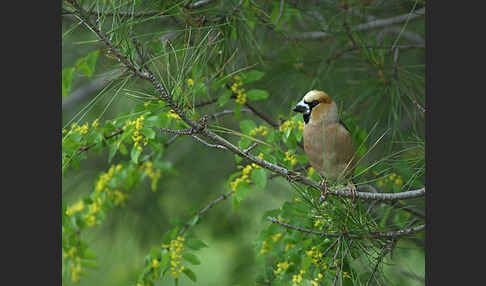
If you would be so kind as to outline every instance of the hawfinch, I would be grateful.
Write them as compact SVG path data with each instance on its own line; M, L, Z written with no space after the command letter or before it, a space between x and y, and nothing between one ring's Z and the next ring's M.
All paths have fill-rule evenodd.
M338 108L336 103L324 92L311 89L293 109L293 111L302 113L305 124L303 132L304 150L312 167L324 178L321 183L327 191L327 181L335 183L341 183L348 182L355 164L355 150L352 144L351 134L344 124L338 118ZM321 195L321 200L325 198L325 193ZM353 192L356 189L352 188Z

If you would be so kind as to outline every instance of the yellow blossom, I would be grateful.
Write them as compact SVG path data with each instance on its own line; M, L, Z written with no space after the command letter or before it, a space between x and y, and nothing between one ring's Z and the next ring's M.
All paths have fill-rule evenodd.
M268 130L266 126L263 125L250 131L249 134L250 136L254 136L258 134L262 134L260 135L265 136L267 133L268 135Z
M67 208L66 213L67 216L70 216L77 212L82 211L84 208L84 202L81 200L72 206Z
M187 80L187 83L188 87L192 87L194 84L194 80L190 78Z
M285 152L285 156L284 161L289 161L293 167L297 162L297 161L294 155L293 156L290 152L286 151L288 152Z
M281 238L283 235L283 233L281 232L279 233L278 233L274 235L272 235L272 239L274 242L278 242Z
M313 167L310 167L308 170L308 177L311 177L313 175L315 171Z
M287 250L289 249L296 246L295 244L289 243L290 244L286 244L285 248L285 252L289 251Z
M279 128L280 132L285 132L289 129L294 129L295 127L295 122L292 120L289 120L285 121L282 125L281 124Z
M160 266L160 262L156 259L153 259L152 262L152 268L158 268Z
M400 186L398 187L402 186L403 182L402 178L400 176L395 180L394 184L395 182L395 185Z
M281 262L277 264L277 270L274 270L274 274L278 274L282 271L284 271L288 269L289 265L290 264L286 261L282 262Z
M169 118L178 119L180 119L179 115L174 112L176 111L170 110L167 115L168 115Z
M260 254L264 254L268 252L269 250L269 246L267 241L265 239L263 242L262 248L260 252Z
M181 265L181 260L182 256L181 254L184 250L183 241L184 243L184 238L180 236L179 236L175 239L171 240L170 244L168 245L162 245L162 247L169 248L171 261L170 259L170 263L171 267L170 269L170 273L174 278L178 278L181 272L182 273L185 267Z
M303 131L304 127L304 123L302 121L298 121L298 129L301 131Z
M95 128L97 128L99 125L99 121L100 120L96 119L92 122L92 127Z

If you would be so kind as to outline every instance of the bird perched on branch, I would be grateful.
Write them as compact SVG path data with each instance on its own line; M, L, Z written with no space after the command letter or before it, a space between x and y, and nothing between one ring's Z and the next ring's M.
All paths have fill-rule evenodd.
M338 118L338 108L336 103L324 92L316 90L310 90L303 98L292 110L296 112L302 113L305 124L303 132L304 150L312 167L323 177L321 184L324 187L325 191L321 193L321 201L325 199L328 188L327 182L340 183L349 182L356 162L355 157L355 149L352 143L351 135L348 129ZM353 184L351 188L353 193L357 192Z

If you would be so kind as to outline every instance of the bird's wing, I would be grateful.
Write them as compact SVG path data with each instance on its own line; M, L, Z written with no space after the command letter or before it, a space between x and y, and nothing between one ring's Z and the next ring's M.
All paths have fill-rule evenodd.
M335 141L334 148L336 164L340 166L346 166L346 174L352 175L352 171L355 165L356 160L355 155L355 149L352 143L352 139L351 135L349 131L343 123L337 123L330 128L334 129L335 135L334 139Z

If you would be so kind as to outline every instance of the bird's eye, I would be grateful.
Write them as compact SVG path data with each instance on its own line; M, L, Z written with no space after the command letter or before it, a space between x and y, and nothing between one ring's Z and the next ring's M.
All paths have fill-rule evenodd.
M319 104L320 103L316 100L315 100L309 103L310 108L311 107L313 107Z

